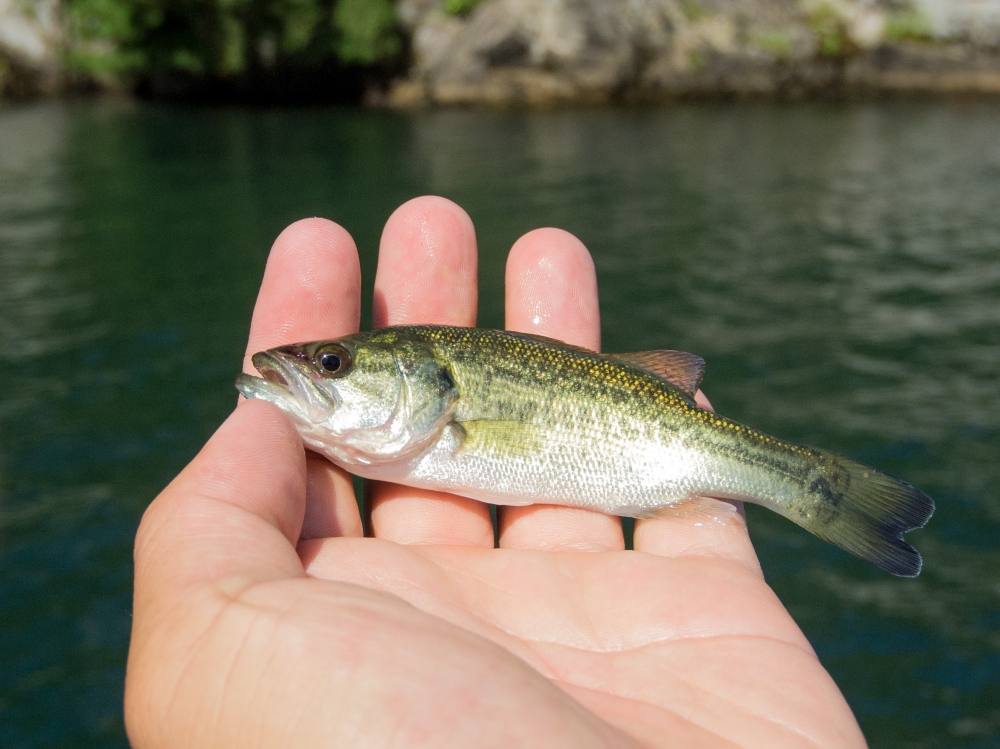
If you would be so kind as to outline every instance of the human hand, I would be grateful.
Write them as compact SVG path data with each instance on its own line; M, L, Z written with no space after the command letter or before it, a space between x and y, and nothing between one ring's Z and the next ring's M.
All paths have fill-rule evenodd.
M566 507L501 508L498 550L487 506L458 497L386 484L371 486L372 538L365 538L349 478L325 460L306 452L286 417L268 403L242 402L195 458L148 508L136 538L134 619L126 686L126 724L137 747L311 746L573 746L864 746L864 741L847 705L798 628L764 581L741 514L728 504L706 500L696 510L636 523L634 551L625 551L619 519ZM462 209L440 198L418 198L396 210L382 235L375 293L375 324L436 323L473 326L477 302L475 235ZM252 323L248 353L291 341L338 337L358 328L360 275L354 241L338 226L315 218L289 226L272 248ZM506 277L506 325L596 349L600 343L594 266L584 246L565 232L543 228L521 238L510 252Z

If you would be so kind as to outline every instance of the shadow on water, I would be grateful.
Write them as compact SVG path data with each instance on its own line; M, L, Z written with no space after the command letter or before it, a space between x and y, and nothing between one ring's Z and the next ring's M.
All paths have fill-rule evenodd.
M144 505L196 449L233 402L231 384L267 246L284 225L304 215L324 215L343 222L357 239L369 285L381 226L395 205L417 193L438 192L463 203L476 221L481 251L481 324L500 325L505 251L521 233L539 225L560 225L578 234L593 250L600 275L606 348L624 350L665 346L695 350L709 360L705 388L721 412L790 439L835 449L915 482L938 499L938 516L914 539L928 562L918 581L889 580L773 517L751 511L751 523L769 580L791 609L854 707L873 745L927 747L950 743L986 747L1000 729L997 549L1000 419L995 374L1000 366L1000 156L995 137L1000 105L975 103L776 107L713 105L656 110L520 113L199 110L103 103L28 107L0 112L0 360L5 386L0 408L0 556L4 567L0 745L37 746L121 743L120 700L129 615L131 537Z

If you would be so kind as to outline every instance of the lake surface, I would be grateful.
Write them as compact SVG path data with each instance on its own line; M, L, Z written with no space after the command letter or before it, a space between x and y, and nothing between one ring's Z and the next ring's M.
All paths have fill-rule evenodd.
M925 572L916 580L895 580L753 507L749 519L768 579L798 620L848 699L874 747L994 746L1000 729L1000 186L1000 103L963 102L777 106L748 104L542 113L197 110L110 102L31 105L0 110L0 716L0 746L123 744L120 705L130 615L131 539L144 506L190 457L230 408L250 311L269 242L287 223L309 214L334 218L355 234L369 286L381 225L397 204L419 193L441 193L461 203L476 221L481 251L481 324L501 324L504 255L513 240L532 227L557 224L574 232L590 246L598 267L607 350L671 347L699 352L709 363L704 388L721 412L790 439L836 450L916 483L938 500L932 525L912 538L925 556Z

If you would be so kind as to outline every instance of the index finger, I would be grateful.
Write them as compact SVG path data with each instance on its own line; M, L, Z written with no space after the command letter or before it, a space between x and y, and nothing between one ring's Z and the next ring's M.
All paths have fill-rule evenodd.
M323 219L312 218L298 221L285 229L276 239L269 255L251 323L244 365L244 372L254 373L250 358L253 353L281 344L337 337L357 331L360 318L360 268L356 247L349 233L337 224Z
M281 344L338 337L358 330L360 315L360 266L355 244L349 233L337 224L324 219L310 218L293 223L278 236L270 252L252 320L243 371L254 373L250 358L255 352ZM303 538L362 535L362 525L350 478L343 470L310 452L307 456L308 489L302 531Z

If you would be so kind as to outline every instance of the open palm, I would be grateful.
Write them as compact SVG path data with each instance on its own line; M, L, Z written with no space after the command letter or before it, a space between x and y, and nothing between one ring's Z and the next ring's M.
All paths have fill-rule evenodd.
M126 691L126 716L130 737L137 746L349 745L354 746L858 746L864 743L850 710L797 627L763 580L738 508L707 499L664 519L637 522L634 551L625 551L618 519L574 509L549 507L501 508L498 549L487 507L469 500L391 485L371 487L371 537L365 538L348 477L325 461L306 452L285 417L267 403L243 403L146 513L137 538L135 613ZM472 225L458 206L438 198L421 198L403 205L388 222L382 239L375 295L376 324L419 323L475 324L476 254ZM289 227L272 250L251 328L249 352L286 342L342 336L358 325L360 275L354 242L335 224L311 219ZM595 348L600 344L596 286L590 256L575 238L556 230L538 230L523 237L511 251L507 269L507 325Z

